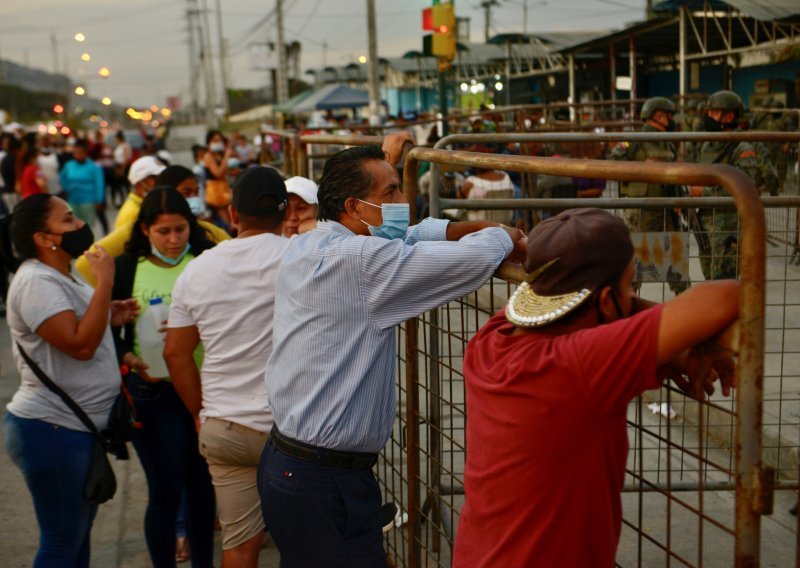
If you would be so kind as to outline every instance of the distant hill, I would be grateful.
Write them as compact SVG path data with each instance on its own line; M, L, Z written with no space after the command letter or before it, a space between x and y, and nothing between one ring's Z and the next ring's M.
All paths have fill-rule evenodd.
M12 85L33 92L66 93L70 93L72 89L72 84L69 78L66 76L28 67L6 60L0 60L0 85Z

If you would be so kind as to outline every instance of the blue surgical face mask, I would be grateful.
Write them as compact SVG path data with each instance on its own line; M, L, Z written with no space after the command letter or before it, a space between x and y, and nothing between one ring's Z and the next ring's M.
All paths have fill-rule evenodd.
M164 255L154 246L151 243L151 251L152 255L162 261L171 266L175 266L179 264L190 250L190 246L188 242L183 252L176 258L171 258Z
M191 211L194 216L198 216L202 214L205 209L205 205L202 199L198 196L187 197L186 199Z
M388 239L402 239L406 237L407 232L410 222L410 211L409 204L405 203L393 204L395 203L385 203L380 206L369 202L358 199L363 203L376 207L380 207L382 214L382 224L377 227L371 225L361 220L368 228L371 235Z

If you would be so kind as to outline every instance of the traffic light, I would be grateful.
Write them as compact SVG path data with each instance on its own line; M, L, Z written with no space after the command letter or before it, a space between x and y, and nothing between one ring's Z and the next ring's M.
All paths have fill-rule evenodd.
M422 29L435 32L423 37L423 50L426 55L434 56L449 63L455 57L456 47L456 20L453 3L436 3L432 7L423 9L422 16Z
M433 55L441 59L450 61L455 57L456 47L456 21L453 3L441 3L436 5L432 6L431 11L433 28L432 49Z

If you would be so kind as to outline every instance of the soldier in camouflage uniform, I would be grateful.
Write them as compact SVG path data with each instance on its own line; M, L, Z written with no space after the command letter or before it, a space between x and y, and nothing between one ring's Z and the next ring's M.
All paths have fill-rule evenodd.
M612 151L609 158L613 160L675 162L677 157L675 145L671 142L658 141L650 142L619 143ZM676 213L672 210L644 209L625 209L623 214L626 223L632 232L667 232L680 230L680 223ZM662 97L653 97L644 103L640 115L644 123L641 132L666 132L675 130L674 114L675 106L669 99ZM642 182L620 182L619 191L621 197L678 197L676 187ZM669 282L670 288L676 295L687 288L687 282Z
M697 103L697 113L691 122L691 126L687 131L696 132L704 132L704 121L706 110L706 106L707 102L704 100ZM703 143L686 142L685 146L686 150L686 158L692 162L697 162L699 158L699 154Z
M698 213L701 232L695 234L700 248L700 260L704 276L708 280L737 278L738 252L738 215L736 209L701 209ZM755 180L757 176L756 150L749 142L706 142L702 145L698 162L702 164L727 164L739 168ZM708 100L704 125L708 132L731 131L737 129L738 119L743 113L743 106L740 97L731 91L722 90L715 93ZM720 187L710 187L694 186L691 190L692 196L728 196L727 192Z
M777 185L782 184L786 174L788 161L787 157L789 145L786 143L777 142L769 144L769 154L776 171L776 179ZM769 124L767 129L772 132L786 132L790 131L790 115L783 112L772 112L770 119ZM772 105L772 109L784 109L785 107L782 101L774 101ZM775 192L769 192L773 195L777 195L777 187Z
M685 110L680 116L680 121L681 131L686 132L691 132L694 121L698 115L698 99L687 99L685 103ZM678 122L677 117L675 122Z
M753 178L760 193L768 193L773 196L778 196L780 184L777 170L772 156L774 152L779 152L781 144L769 144L759 141L753 141L752 145L756 153L756 170ZM749 130L772 131L772 123L768 114L761 111L750 112L748 118L740 117L738 122L740 130ZM767 98L763 104L774 105L772 98Z
M769 126L771 119L769 112L759 111L752 111L750 121L750 128L753 130L765 131L769 130ZM774 101L772 97L767 97L761 102L760 106L764 108L772 108Z

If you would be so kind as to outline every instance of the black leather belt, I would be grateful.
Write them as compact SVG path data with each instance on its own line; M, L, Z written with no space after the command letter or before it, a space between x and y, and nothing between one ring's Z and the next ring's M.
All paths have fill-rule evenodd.
M377 454L339 451L315 446L289 438L281 434L275 424L273 424L269 440L279 452L302 461L316 463L321 465L338 467L356 470L370 469L377 462Z

